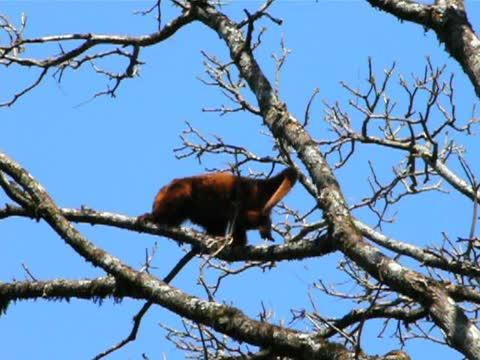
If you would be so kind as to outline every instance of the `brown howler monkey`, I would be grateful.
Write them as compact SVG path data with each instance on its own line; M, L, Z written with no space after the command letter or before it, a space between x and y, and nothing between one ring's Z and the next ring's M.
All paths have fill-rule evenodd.
M232 225L233 246L245 246L247 241L246 231L252 229L258 229L262 238L272 240L271 227L271 210L290 190L298 179L295 169L288 168L268 179L252 179L231 174L227 172L219 172L177 179L160 189L154 201L152 213L148 213L139 217L139 221L151 220L159 224L171 226L178 226L187 219L204 228L207 234L214 236L224 236L227 229Z

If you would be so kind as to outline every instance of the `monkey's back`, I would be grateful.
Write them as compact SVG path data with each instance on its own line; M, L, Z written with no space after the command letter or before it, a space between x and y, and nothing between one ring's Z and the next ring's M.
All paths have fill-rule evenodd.
M228 172L221 172L219 173L211 173L187 178L191 186L191 192L190 203L188 207L188 217L192 222L205 227L214 227L220 229L217 231L222 232L221 228L225 228L227 223L231 218L234 210L235 192L238 185L238 177Z
M235 195L234 192L238 184L238 177L228 172L223 172L219 173L212 173L177 179L160 189L154 201L153 208L153 213L156 221L171 225L178 225L185 220L188 219L197 224L204 226L215 223L219 226L227 222L232 213L232 204Z

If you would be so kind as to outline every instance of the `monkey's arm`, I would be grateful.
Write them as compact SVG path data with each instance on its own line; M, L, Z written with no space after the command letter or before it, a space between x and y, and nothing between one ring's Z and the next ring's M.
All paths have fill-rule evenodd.
M242 214L243 222L242 226L246 229L258 229L262 238L267 240L274 241L271 231L271 221L269 213L265 213L261 210L250 210Z

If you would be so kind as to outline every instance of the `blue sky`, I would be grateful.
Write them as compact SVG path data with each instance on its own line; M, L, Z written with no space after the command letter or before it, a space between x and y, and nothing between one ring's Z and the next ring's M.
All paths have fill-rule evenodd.
M203 172L207 168L225 168L233 159L225 157L207 157L201 165L193 159L177 160L172 150L182 144L179 136L187 121L204 133L221 135L226 142L245 146L262 155L271 154L272 144L259 119L245 113L223 117L200 111L204 107L213 107L228 102L217 89L205 86L196 78L204 76L201 49L226 61L228 54L218 36L200 24L191 24L167 41L142 51L140 77L123 83L115 99L103 97L90 101L92 95L105 87L105 81L88 68L66 74L60 85L50 77L41 85L10 108L0 110L0 148L27 168L48 190L59 206L78 207L85 205L94 209L136 215L148 211L157 189L174 178ZM435 65L447 64L448 71L456 74L456 97L459 114L467 118L476 99L471 85L462 70L443 50L433 33L374 10L365 1L279 1L272 9L272 14L285 20L281 27L265 21L268 29L257 56L266 74L273 80L275 67L271 54L280 51L280 40L283 35L288 48L293 49L282 74L281 96L293 113L302 117L313 88L320 87L319 100L347 102L348 97L339 84L342 79L354 86L362 86L367 76L367 60L370 55L379 73L395 61L398 73L409 74L423 71L427 55ZM118 304L108 299L101 304L71 299L70 303L38 301L14 303L0 320L0 359L83 359L91 357L117 342L130 331L131 319L141 306L139 301L125 300ZM249 271L238 277L227 279L216 300L234 304L253 317L261 311L261 302L274 311L274 321L290 320L290 308L310 308L307 294L310 290L322 315L341 315L349 309L348 304L323 297L310 286L319 279L332 284L345 279L335 268L342 256L335 255L298 262L280 263L269 272ZM136 1L2 1L2 12L18 24L22 11L28 15L27 37L78 32L141 34L155 31L154 19L133 15L133 11L148 7L151 3ZM43 223L22 219L0 221L0 281L24 280L23 263L38 279L95 277L103 274L86 263ZM385 228L386 233L417 245L440 243L442 230L455 237L468 235L471 203L456 195L427 194L398 206L397 223ZM183 254L171 240L97 226L77 226L90 240L138 269L143 263L146 249L158 244L156 263L158 276L164 276ZM164 332L157 324L179 325L178 319L165 309L157 308L150 311L143 321L138 340L109 358L114 359L140 359L143 351L155 360L165 354L168 359L181 359L182 355L164 337ZM352 203L369 194L367 158L372 159L386 180L398 154L367 147L355 157L355 163L337 173L347 200ZM35 74L25 69L1 69L0 100L5 100ZM199 262L191 262L172 284L188 293L206 297L196 284ZM377 339L373 328L366 328L364 343L366 352L382 354L398 346L388 339ZM406 347L415 360L440 349L450 358L461 358L459 353L413 340ZM262 3L257 1L238 1L223 8L234 19L242 19L242 8L255 9ZM312 113L314 137L322 138L324 106L317 100ZM286 200L291 205L306 210L312 203L298 185ZM468 146L467 158L474 168L478 161L478 145L472 140L462 139ZM468 3L470 20L475 27L480 17L480 5ZM46 55L40 45L30 56ZM254 232L249 234L252 243L261 243ZM401 104L402 99L398 89L391 92ZM2 192L0 203L8 201ZM172 16L166 5L165 17ZM361 213L367 223L370 215Z

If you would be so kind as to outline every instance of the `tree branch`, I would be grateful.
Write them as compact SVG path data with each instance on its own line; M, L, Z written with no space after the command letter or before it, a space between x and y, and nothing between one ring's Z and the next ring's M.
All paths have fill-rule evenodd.
M316 143L290 113L277 97L270 83L261 70L250 52L245 51L245 38L232 21L213 7L205 5L193 7L195 17L220 35L229 48L232 59L256 96L264 121L275 137L285 139L296 151L308 170L318 190L318 203L331 230L331 235L342 251L346 255L371 275L394 290L413 298L426 308L436 323L444 332L449 342L467 357L480 358L480 332L448 295L444 288L418 273L405 268L365 242L354 224L346 203L331 169L320 152Z
M236 308L203 300L186 294L147 273L139 272L124 264L117 258L109 254L92 243L76 230L62 214L44 188L26 171L18 164L4 154L0 152L0 169L14 179L32 198L38 208L38 213L65 242L87 261L100 268L128 286L137 290L141 296L190 320L210 326L217 331L240 341L244 341L262 347L271 347L280 354L295 356L307 359L316 358L330 358L334 356L349 356L349 351L341 345L328 342L310 335L278 326L252 320Z
M373 7L378 8L391 14L399 19L413 22L423 26L424 29L432 29L437 35L439 40L444 44L448 53L457 60L469 77L475 89L476 94L480 97L480 40L476 34L468 19L463 0L436 0L434 5L427 5L408 0L367 0Z

